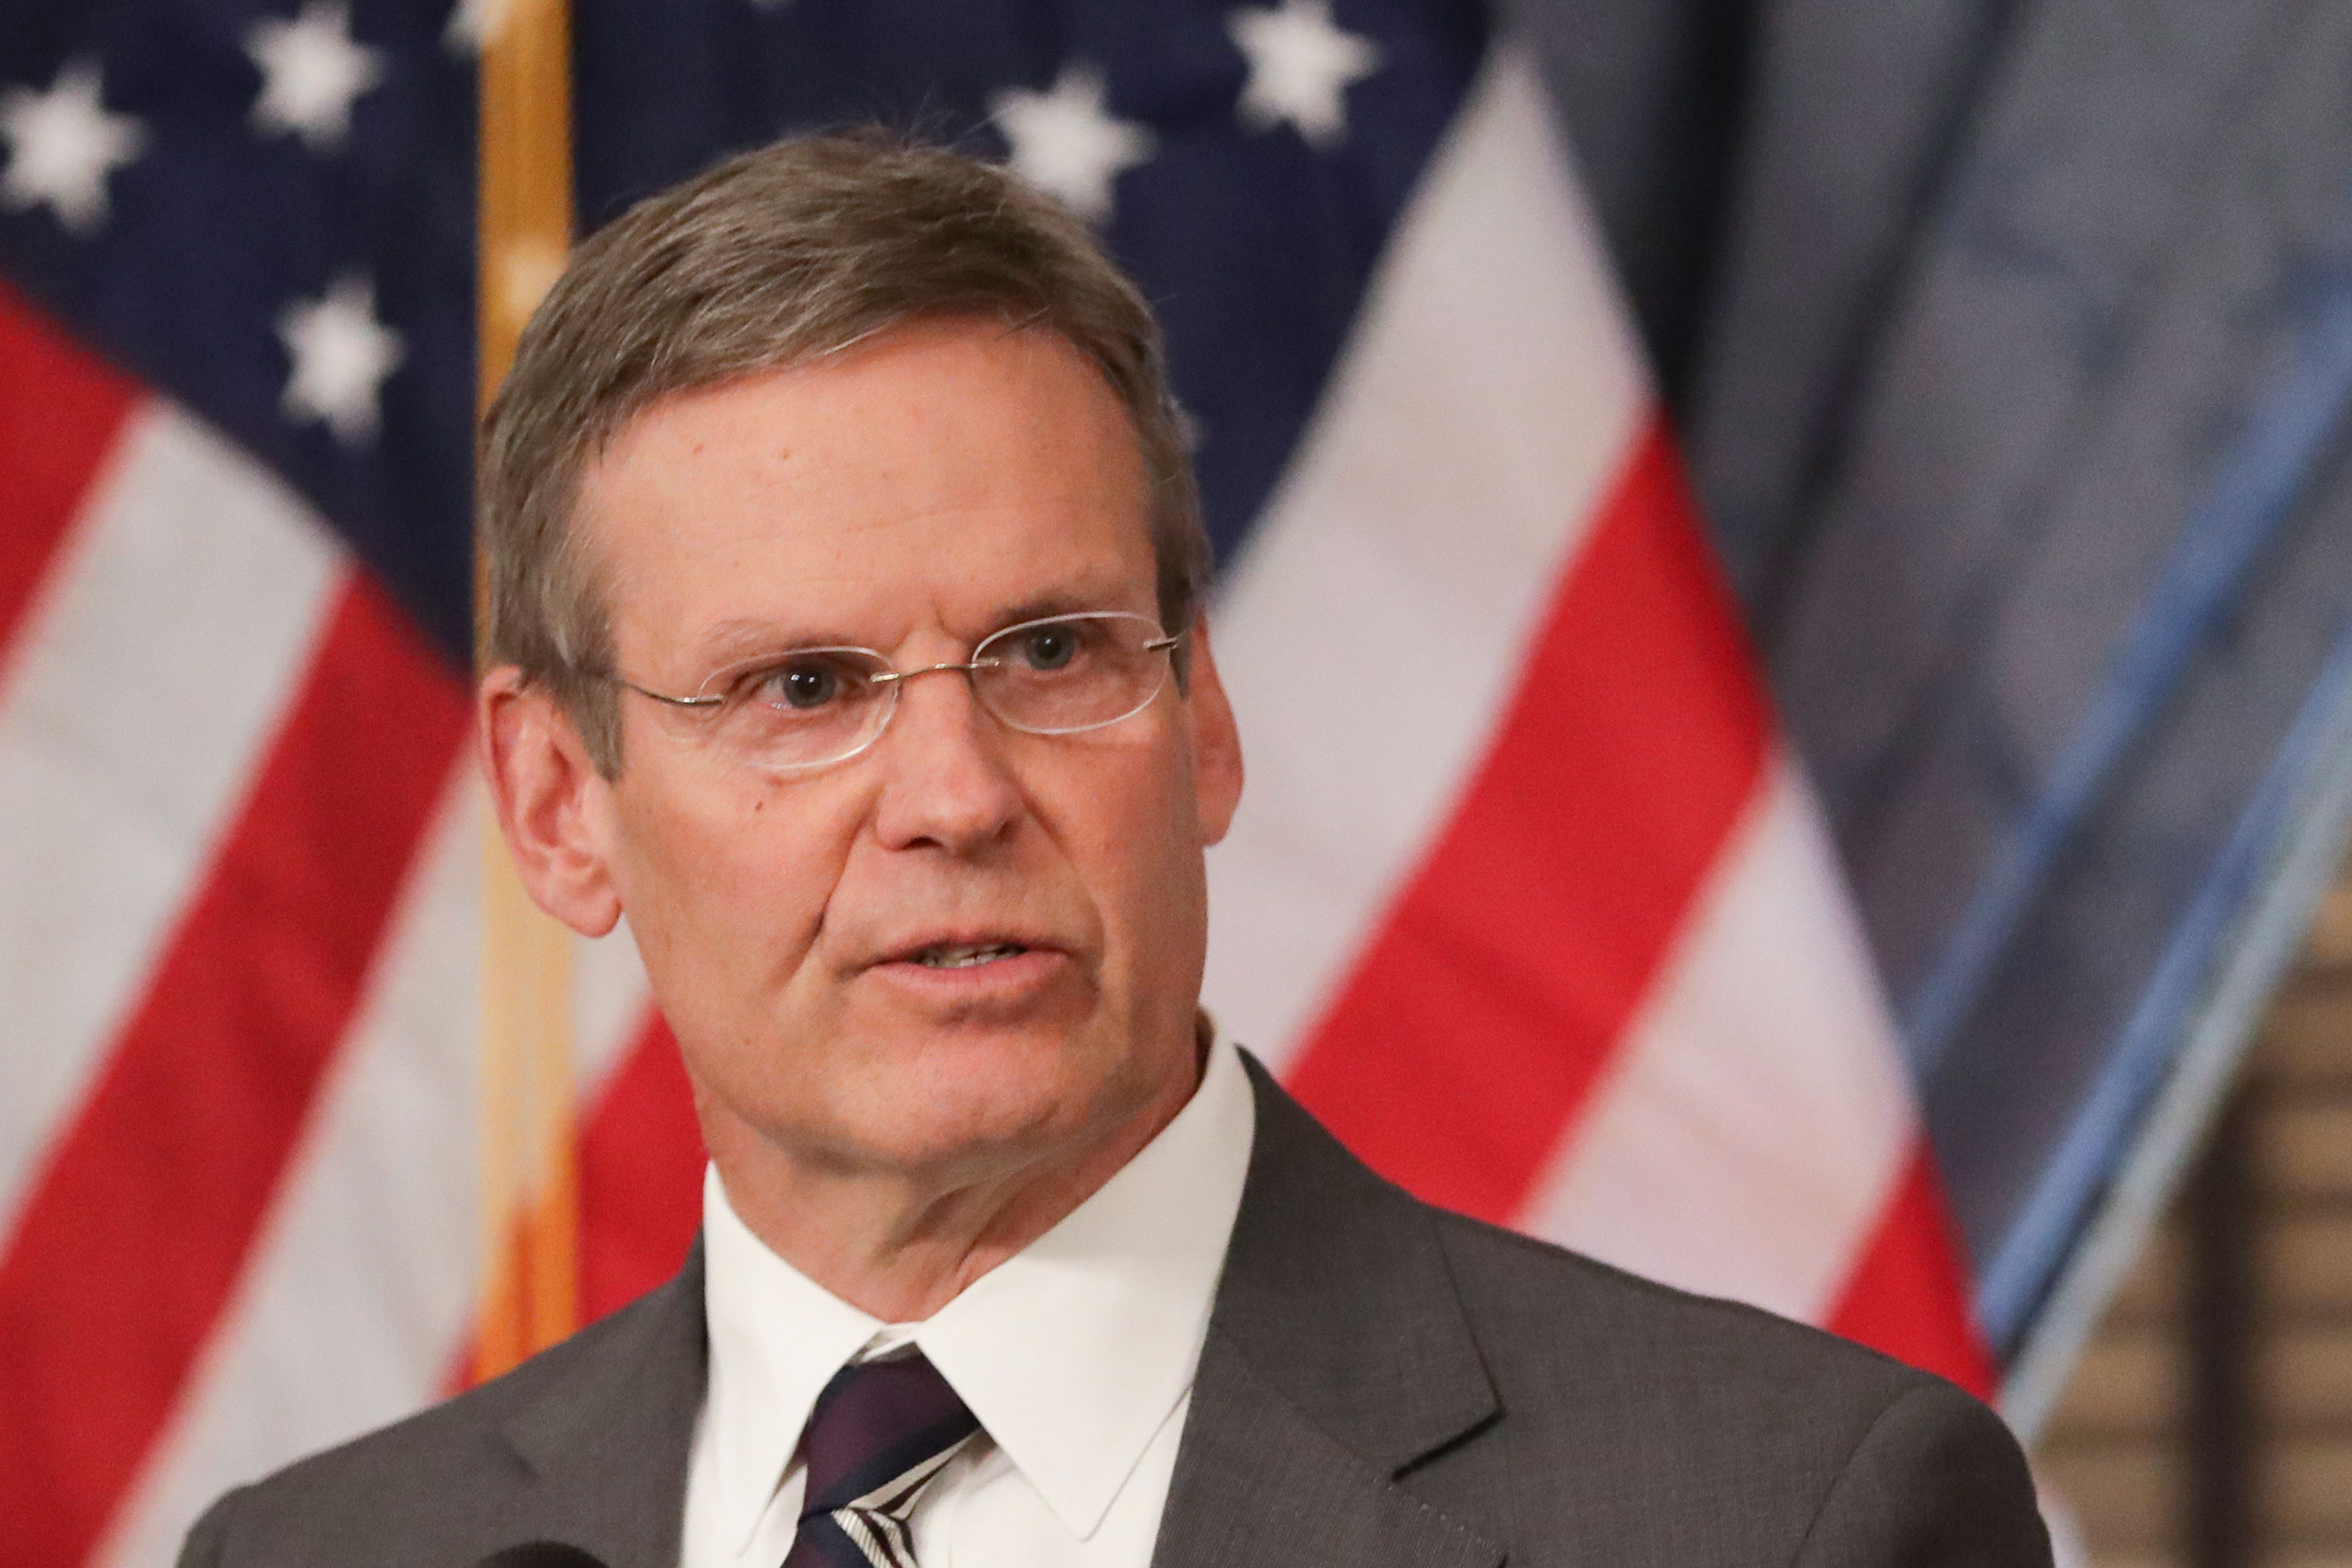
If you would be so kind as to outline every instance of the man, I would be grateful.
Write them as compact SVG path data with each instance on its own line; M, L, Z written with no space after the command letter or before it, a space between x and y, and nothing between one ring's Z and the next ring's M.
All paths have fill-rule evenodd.
M1197 1010L1207 919L1202 858L1239 802L1242 754L1199 606L1208 552L1150 310L1074 221L989 167L939 151L830 138L750 153L646 203L588 243L535 319L485 432L480 516L492 566L478 729L502 823L535 899L585 934L628 923L684 1055L710 1157L701 1246L674 1283L480 1391L225 1498L190 1536L186 1565L465 1564L535 1537L574 1542L616 1568L950 1564L2010 1564L2048 1560L2021 1458L1995 1416L1940 1381L1755 1310L1688 1297L1417 1204L1356 1164Z

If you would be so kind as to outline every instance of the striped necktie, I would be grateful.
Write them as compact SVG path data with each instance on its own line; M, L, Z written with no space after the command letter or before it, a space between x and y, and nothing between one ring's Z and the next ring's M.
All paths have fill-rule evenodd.
M782 1568L917 1568L908 1521L927 1486L980 1428L976 1418L929 1361L918 1352L904 1357L851 1364L834 1375L816 1402L806 1433L807 1485L798 1528Z

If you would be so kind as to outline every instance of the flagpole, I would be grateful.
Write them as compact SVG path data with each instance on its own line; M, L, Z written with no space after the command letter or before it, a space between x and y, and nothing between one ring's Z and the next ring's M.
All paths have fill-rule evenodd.
M569 932L531 904L491 814L483 814L481 1148L483 1282L474 1372L477 1382L500 1373L576 1328L578 1202L571 1043ZM572 228L569 0L487 0L479 7L478 313L479 395L485 407L509 367L523 324L563 264Z

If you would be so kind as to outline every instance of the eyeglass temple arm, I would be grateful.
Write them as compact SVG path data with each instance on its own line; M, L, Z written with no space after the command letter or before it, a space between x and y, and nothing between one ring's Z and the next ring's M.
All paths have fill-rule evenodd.
M625 679L618 679L618 684L646 698L674 707L687 709L698 709L720 705L726 700L723 694L687 696L683 697L654 690Z

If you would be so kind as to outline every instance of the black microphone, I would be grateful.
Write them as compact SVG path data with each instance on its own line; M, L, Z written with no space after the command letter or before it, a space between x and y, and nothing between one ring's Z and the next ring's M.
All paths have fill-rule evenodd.
M590 1552L568 1543L542 1540L520 1543L504 1548L480 1560L475 1568L606 1568L605 1564Z

